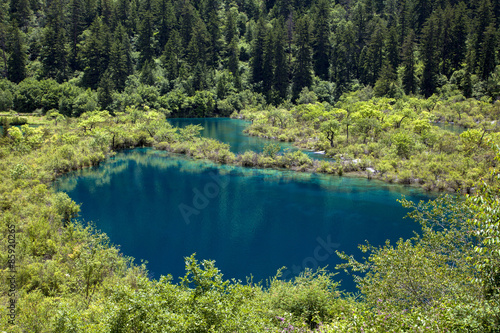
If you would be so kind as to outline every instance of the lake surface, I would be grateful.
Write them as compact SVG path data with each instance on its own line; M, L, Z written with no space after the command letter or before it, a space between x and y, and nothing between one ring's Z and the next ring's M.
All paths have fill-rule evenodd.
M382 245L387 238L394 242L401 237L409 238L419 226L411 220L402 218L408 212L396 201L403 193L413 200L429 199L422 191L372 180L271 170L263 170L217 165L207 162L190 160L178 155L147 149L136 149L121 152L96 167L71 173L59 179L54 186L68 193L72 199L81 204L81 219L93 222L110 237L113 244L120 244L123 254L149 261L148 268L153 277L170 274L176 279L184 274L184 257L196 252L198 259L213 259L226 278L244 279L252 274L256 282L274 276L280 267L287 266L284 277L291 278L307 267L312 268L328 266L332 270L340 261L333 251L338 250L361 257L357 246L368 241L374 245ZM349 291L355 291L352 278L342 273L337 276L343 281L341 287Z
M249 121L227 118L171 118L167 121L174 126L182 128L189 125L200 125L204 128L201 134L204 137L212 138L230 145L230 150L234 153L243 153L248 150L258 152L262 152L265 146L270 143L279 143L282 148L281 153L288 149L292 151L300 150L290 143L246 135L242 132L250 125ZM316 159L328 159L324 155L315 153L311 151L301 150L311 158Z

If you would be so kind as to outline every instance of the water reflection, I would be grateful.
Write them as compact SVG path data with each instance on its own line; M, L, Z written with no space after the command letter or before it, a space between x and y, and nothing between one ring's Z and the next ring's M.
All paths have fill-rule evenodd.
M155 276L171 274L176 278L184 274L183 257L196 252L199 259L214 259L226 277L243 279L251 274L258 280L274 275L279 267L286 266L290 268L287 272L290 277L303 268L317 265L334 267L339 261L332 249L360 255L357 246L366 240L375 245L381 245L388 239L394 241L401 237L410 237L417 225L410 221L402 219L406 212L396 200L403 194L414 200L430 198L420 190L363 179L272 170L251 169L232 166L220 166L209 162L193 160L150 149L136 149L119 153L96 168L76 171L57 181L56 187L67 192L76 202L82 203L82 218L96 222L97 226L109 235L112 242L119 244L126 255L150 261L148 267ZM351 279L341 274L343 288L354 290Z

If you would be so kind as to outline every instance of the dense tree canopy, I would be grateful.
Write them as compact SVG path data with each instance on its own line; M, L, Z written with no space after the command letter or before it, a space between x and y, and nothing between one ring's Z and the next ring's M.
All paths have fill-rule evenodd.
M300 1L273 1L251 0L233 2L220 0L193 1L187 0L123 0L111 1L53 0L43 6L21 0L11 0L4 3L0 23L0 74L17 84L25 78L51 79L96 91L103 76L110 76L114 84L111 103L99 107L111 109L123 104L118 97L126 87L134 89L134 83L142 74L145 63L150 79L145 83L169 100L180 93L190 97L198 90L208 89L215 93L216 79L226 68L233 76L234 89L213 109L216 115L242 109L233 96L244 92L263 95L267 103L278 105L289 99L295 102L304 87L317 92L330 83L330 103L346 92L365 86L374 87L379 80L377 94L397 98L407 93L428 96L441 93L447 84L468 98L496 99L498 82L495 70L499 63L498 21L499 1L459 1L447 2L431 0L381 1L358 0L338 3L330 0Z

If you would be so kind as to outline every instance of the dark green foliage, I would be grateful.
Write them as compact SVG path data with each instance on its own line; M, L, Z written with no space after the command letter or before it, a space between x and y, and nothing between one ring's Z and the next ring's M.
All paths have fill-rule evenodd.
M313 48L314 68L316 75L320 77L323 80L328 80L329 74L330 48L330 5L328 0L319 0L314 10L313 33Z
M438 44L440 43L438 29L439 23L436 16L432 15L426 22L423 29L421 40L422 59L424 67L421 85L422 93L427 97L431 96L437 87L438 63L437 59L438 51Z
M125 84L128 76L133 73L133 67L131 51L131 47L128 34L126 32L125 28L119 23L114 33L113 40L110 51L110 56L109 69L112 79L117 90L121 91L125 88Z
M10 33L9 47L9 51L10 55L7 61L7 69L8 67L7 78L11 81L17 83L23 80L26 76L26 69L27 59L26 48L23 34L17 26L16 21L13 21Z
M311 22L308 16L305 16L297 21L296 26L296 43L297 47L296 58L294 65L293 90L293 99L297 99L299 94L303 88L312 86L312 55L311 40L312 36L311 31Z
M399 1L366 0L333 2L329 0L300 1L294 0L265 1L251 0L228 2L217 0L194 1L190 0L53 0L42 6L35 1L7 0L0 4L0 75L18 83L26 77L48 78L92 89L95 95L103 75L108 71L114 86L112 93L122 93L128 86L141 81L155 84L161 97L174 89L183 90L190 98L201 88L216 94L216 79L225 69L232 73L233 89L227 100L217 102L225 112L233 111L239 97L233 95L245 90L264 95L268 104L278 105L290 98L293 104L305 87L316 92L322 101L333 103L344 93L367 87L367 92L375 90L377 95L400 96L404 93L428 96L441 94L448 99L457 88L465 97L494 98L498 79L494 69L499 65L498 19L496 14L500 9L499 1L483 0L476 3L465 1L409 0ZM123 96L114 103L119 110L126 99L137 105L136 96ZM67 99L60 105L65 111L72 102ZM154 71L142 70L145 63L155 67ZM11 29L12 24L19 26L20 34Z
M62 0L55 0L50 2L47 18L47 24L44 29L42 42L41 59L43 72L43 76L47 78L53 78L59 82L61 82L67 78L68 72L68 54L66 50L67 33L66 32L64 22L64 5Z
M111 34L108 27L99 16L86 32L88 33L82 43L82 48L81 50L84 73L82 80L86 86L96 89L101 77L106 71L108 68L110 58L111 42Z

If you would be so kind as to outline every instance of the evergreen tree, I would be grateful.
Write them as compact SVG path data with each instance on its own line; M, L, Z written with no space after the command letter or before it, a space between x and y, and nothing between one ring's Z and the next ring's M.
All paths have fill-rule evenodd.
M297 49L294 69L293 86L293 98L294 100L298 98L300 93L304 87L310 87L312 83L312 63L311 34L311 24L308 16L306 15L298 20L296 26L296 39L295 43Z
M366 75L366 79L365 83L369 84L373 86L379 75L381 70L384 59L384 32L381 26L377 25L374 30L371 36L369 44L367 46L367 54L366 58L367 62L360 65L365 67Z
M313 42L313 56L315 73L323 80L328 80L329 72L330 44L329 37L330 39L330 5L328 0L319 0L315 8L313 35L314 35Z
M415 33L411 29L406 37L402 49L402 62L404 69L402 80L403 87L406 94L411 94L415 93L416 88L415 69L415 48L416 50L415 41Z
M451 51L450 58L450 62L451 72L461 69L466 57L467 47L466 43L468 34L468 24L467 11L465 3L461 2L455 6L453 19L451 23L451 38L452 44L450 47Z
M265 38L264 43L264 54L262 72L263 72L262 83L262 91L265 96L267 101L270 102L271 100L271 91L273 82L274 62L274 44L273 35L272 31L269 31Z
M132 61L130 40L125 28L119 23L114 33L114 36L110 51L110 60L109 64L110 76L117 90L122 91L125 87L125 83L129 75L131 75L133 71L133 65Z
M132 32L133 26L131 23L132 19L131 14L131 7L130 0L117 0L115 5L114 8L115 13L114 16L116 21L115 24L116 24L120 23L127 31L127 33L131 34Z
M182 39L183 46L186 50L190 42L193 34L194 26L199 18L197 17L197 13L195 9L191 4L189 0L185 0L187 1L182 1L182 5L180 9L179 26L180 29L179 32Z
M422 31L424 24L430 16L432 12L432 0L414 0L413 11L413 15L415 18L415 29L417 34L418 34Z
M30 4L29 0L10 0L9 12L11 20L16 22L20 28L26 27L28 24L29 18L31 14L30 8Z
M23 80L26 76L26 64L28 59L27 57L23 34L18 27L17 22L13 19L10 33L9 48L9 56L7 64L8 71L7 76L8 79L13 82L18 83Z
M376 82L374 86L374 94L379 97L387 96L390 97L394 97L396 76L391 64L388 60L385 61L380 73L379 77Z
M274 53L274 64L273 87L273 103L277 105L286 100L289 81L289 66L286 53L286 37L285 28L283 22L278 21L278 22L275 26L273 37Z
M332 78L338 88L337 90L339 95L346 90L351 81L356 77L357 71L357 63L359 55L358 48L355 43L356 33L353 24L349 22L338 26L337 31L334 36L334 43L333 47L331 64L332 68Z
M140 77L140 81L142 84L149 85L151 86L155 84L155 77L154 75L155 65L153 61L146 61L143 65L141 70Z
M219 5L218 1L214 0L208 0L206 5L207 9L206 8L207 14L204 15L204 17L209 17L206 24L208 33L210 37L210 41L208 63L212 68L217 68L219 61L220 55L222 48L222 44L221 32L220 28L221 24L219 17Z
M479 55L479 63L478 72L482 80L488 79L489 75L494 71L496 64L496 55L498 36L495 26L492 22L487 28L484 34L483 42L482 42L480 50L481 52Z
M204 70L207 60L207 51L209 46L210 40L206 27L204 23L201 19L197 19L197 20L193 27L193 31L191 40L188 46L187 53L189 63L193 68L197 63L201 64Z
M163 65L167 72L167 77L169 80L173 80L177 78L179 74L179 67L180 61L183 55L182 43L180 35L177 30L173 30L168 41L166 45L162 57L162 61Z
M482 48L485 44L483 43L485 38L485 34L488 27L494 22L493 11L493 7L490 0L482 0L479 5L476 12L476 16L473 22L473 28L474 33L472 37L473 42L472 44L473 46L471 55L472 63L472 70L475 71L481 60L480 59L481 55L484 54Z
M389 29L385 43L386 47L386 53L387 59L393 70L396 70L400 63L400 46L403 44L399 44L398 39L397 28L394 26Z
M2 10L6 8L5 4L0 4L0 48L3 65L2 63L2 69L0 73L2 77L6 77L7 73L7 19L6 15L7 11Z
M107 70L102 76L99 82L97 91L98 101L101 109L105 110L111 105L113 101L112 94L115 87L110 73Z
M264 60L264 54L265 42L268 31L264 19L261 17L257 23L257 27L256 36L253 42L253 46L251 64L251 82L257 86L261 85L264 78L263 66ZM256 88L257 91L261 92L263 90Z
M163 51L168 40L171 32L175 28L177 21L175 14L175 10L171 0L158 0L158 17L156 26L158 27L158 37L157 50L156 54L159 54Z
M68 72L68 56L65 45L67 36L64 27L65 25L64 4L62 0L52 0L48 9L47 22L43 32L42 40L41 59L43 76L49 78L54 78L56 81L61 82L67 78Z
M69 55L70 53L69 65L71 69L75 70L79 69L78 56L79 48L78 50L78 45L80 41L80 37L81 33L85 30L84 19L82 13L83 9L83 5L82 0L70 0L69 6L70 8L70 19L69 30L70 46Z
M99 16L90 27L87 36L83 43L81 53L82 59L82 63L84 70L83 81L86 86L96 89L101 79L101 76L105 73L108 68L110 56L111 42L111 38L108 26L103 21Z
M234 86L239 89L241 86L239 68L239 51L237 37L233 38L229 46L228 47L228 62L227 66L228 70L232 73L234 80Z
M439 51L438 59L441 64L440 68L440 72L448 77L450 77L452 73L451 70L451 63L453 42L452 37L453 37L452 30L453 10L449 4L444 11L439 11L440 16L439 20L439 24L441 28L439 40Z
M439 63L437 59L439 38L438 29L438 20L434 14L425 23L422 31L421 44L421 53L422 61L424 66L423 71L423 75L421 83L421 89L423 94L427 97L431 96L435 91L437 84L438 67Z
M145 62L152 62L155 53L154 50L154 43L153 36L154 32L153 27L153 16L150 10L148 10L142 13L142 19L140 23L139 28L137 44L137 48L140 53L139 58L139 67L140 69Z

